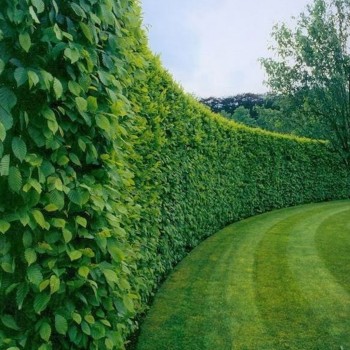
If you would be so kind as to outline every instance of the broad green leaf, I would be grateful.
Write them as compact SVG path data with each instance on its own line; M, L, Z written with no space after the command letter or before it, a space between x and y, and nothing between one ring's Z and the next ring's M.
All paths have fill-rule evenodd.
M0 120L0 141L4 141L6 137L6 131L5 127L1 122Z
M26 51L28 53L30 49L32 44L31 39L29 33L25 32L19 35L19 42L24 51Z
M82 321L82 317L77 313L75 311L72 315L72 319L78 324L80 325Z
M75 3L71 3L70 5L73 10L77 16L84 18L86 18L86 15L84 11L80 6Z
M17 102L17 98L13 91L10 90L10 89L3 87L1 87L0 90L0 106L6 110L6 111L10 111L16 104ZM3 123L5 126L6 127L5 123Z
M14 73L14 76L17 83L17 87L19 87L23 85L28 80L28 76L27 71L25 68L21 67L18 68L17 67Z
M22 176L20 171L17 167L11 166L9 170L8 182L9 186L9 187L12 191L17 193L21 190L22 186Z
M30 248L27 248L25 251L24 255L27 262L29 266L36 262L37 258L37 255L34 249Z
M4 233L3 234L7 232L10 228L11 226L9 222L5 221L0 219L0 233Z
M7 176L9 175L10 161L10 156L8 155L4 155L0 162L0 175L3 176Z
M58 99L62 96L63 92L63 88L61 82L56 78L54 78L53 81L53 88L57 99Z
M43 280L43 276L40 268L39 265L31 265L27 270L27 275L29 282L30 282L38 287Z
M53 212L58 210L58 207L54 204L48 204L48 205L44 207L44 210L48 212Z
M84 218L80 216L77 216L76 219L76 223L81 226L85 228L87 227L87 220Z
M52 329L51 331L51 327L47 322L43 322L41 326L39 332L40 336L44 341L48 342L50 340Z
M27 283L26 282L22 282L17 288L16 297L16 302L19 310L21 310L25 299L28 294L29 290L29 287Z
M15 156L22 162L25 158L27 154L27 148L25 143L22 139L18 137L14 137L12 140L12 150Z
M81 91L81 87L80 86L77 82L73 81L69 81L68 84L68 88L70 92L76 96L79 96Z
M64 56L68 58L69 59L71 64L73 64L79 60L80 58L80 53L78 49L74 48L66 48L64 52Z
M34 9L33 6L29 6L29 12L31 16L35 23L40 24L40 22Z
M78 270L78 274L84 278L87 278L89 274L90 270L87 266L81 266Z
M32 5L36 8L38 14L43 13L45 9L45 5L43 1L41 0L31 0Z
M29 83L29 87L32 88L32 87L37 85L39 82L39 78L37 74L35 73L37 72L31 71L27 71Z
M60 280L56 275L52 275L50 278L50 293L53 294L59 290L60 286Z
M63 235L65 243L69 243L72 239L72 235L71 231L67 230L68 229L63 229Z
M66 319L62 316L58 314L56 314L55 317L55 327L57 332L62 335L66 335L68 328L68 323Z
M0 59L0 76L4 70L5 66L5 62L4 61Z
M38 314L45 310L51 298L51 295L45 292L43 292L41 293L36 295L33 305L34 311Z
M98 127L108 132L112 131L111 130L111 126L109 121L107 117L102 115L97 115L96 118L96 123Z
M86 24L82 22L79 23L79 24L85 37L86 37L91 44L95 43L94 42L94 36L92 31L90 27Z
M41 211L35 209L35 210L32 211L32 214L37 224L39 224L39 226L45 229L47 227L46 223L47 224L43 215L41 212Z
M15 330L20 330L20 328L17 324L13 316L12 315L4 314L6 315L2 315L1 318L2 323L8 328Z
M46 289L49 285L50 284L50 280L46 279L47 280L42 281L39 286L39 291L41 292Z
M72 261L80 259L82 255L82 252L78 250L73 250L75 251L68 252L66 253L70 256L69 257L71 260Z
M85 321L90 324L94 324L95 322L95 320L93 316L91 315L85 315L84 318Z
M117 274L113 271L109 269L103 269L102 271L106 279L109 284L117 283L118 282L118 278Z
M80 97L76 97L75 100L77 108L78 108L79 112L83 112L87 111L87 106L88 106L87 102L84 98Z

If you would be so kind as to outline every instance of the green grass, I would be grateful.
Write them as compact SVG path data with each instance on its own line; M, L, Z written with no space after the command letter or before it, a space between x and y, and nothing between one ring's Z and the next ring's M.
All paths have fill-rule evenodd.
M160 289L141 329L137 350L244 350L269 350L274 349L313 350L350 349L350 201L333 202L300 206L276 211L247 219L231 225L205 241L182 261Z

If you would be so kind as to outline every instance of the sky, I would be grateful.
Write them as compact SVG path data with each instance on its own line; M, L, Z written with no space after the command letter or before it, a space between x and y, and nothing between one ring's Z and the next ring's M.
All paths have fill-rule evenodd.
M271 34L274 24L284 22L293 25L292 16L298 16L306 7L310 0L141 0L144 26L148 32L150 47L155 54L159 54L165 68L172 74L174 78L187 92L199 97L207 97L211 96L220 97L250 92L255 93L263 93L268 91L268 87L262 83L266 78L264 71L258 60L263 57L269 57L273 54L267 50L272 43Z

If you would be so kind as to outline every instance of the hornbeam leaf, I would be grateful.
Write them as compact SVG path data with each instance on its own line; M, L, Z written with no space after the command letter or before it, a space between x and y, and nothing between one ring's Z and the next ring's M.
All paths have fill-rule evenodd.
M9 174L10 156L8 155L4 155L0 162L0 175L3 176L8 176Z
M57 332L62 335L66 335L68 328L68 324L66 319L62 316L58 314L56 314L55 317L55 327Z
M20 170L16 167L11 166L9 170L9 175L8 179L9 187L12 191L17 193L21 190L22 186L22 176Z
M0 141L4 141L6 137L6 131L5 127L1 122L0 120Z
M11 226L10 223L6 222L8 221L0 220L0 232L4 234L5 233L9 230Z
M22 139L18 137L14 137L12 141L12 150L15 156L22 162L25 158L27 154L27 148L25 143Z
M14 76L17 83L17 87L19 87L25 83L28 79L28 77L27 70L25 68L21 67L18 68L17 67L14 73Z
M31 0L32 5L36 8L38 14L39 13L40 13L44 12L45 8L45 5L43 1L41 0Z
M53 87L56 97L56 98L60 98L61 97L63 92L63 88L61 82L56 78L54 78L53 83Z
M12 315L8 315L4 314L6 315L1 316L1 320L4 325L8 328L19 331L20 329L15 320L13 316Z
M51 326L46 322L44 322L41 326L39 332L40 336L44 341L48 342L50 340L52 329L51 331Z
M34 311L38 314L45 310L51 298L51 295L45 292L39 294L35 297L33 305Z
M32 44L31 41L31 39L29 33L25 32L26 33L21 33L19 36L19 42L24 51L26 51L28 53Z

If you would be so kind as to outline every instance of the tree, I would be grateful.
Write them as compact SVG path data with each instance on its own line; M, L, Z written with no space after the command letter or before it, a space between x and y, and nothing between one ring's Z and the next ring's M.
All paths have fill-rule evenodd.
M315 0L312 4L308 5L305 13L300 13L295 30L291 29L285 24L275 26L272 35L276 43L272 48L276 58L266 58L261 60L268 76L267 84L271 87L273 92L287 97L299 105L299 113L294 113L295 122L299 121L299 125L307 122L306 127L322 138L330 140L335 149L341 154L348 165L350 161L350 61L349 50L350 28L350 0Z

